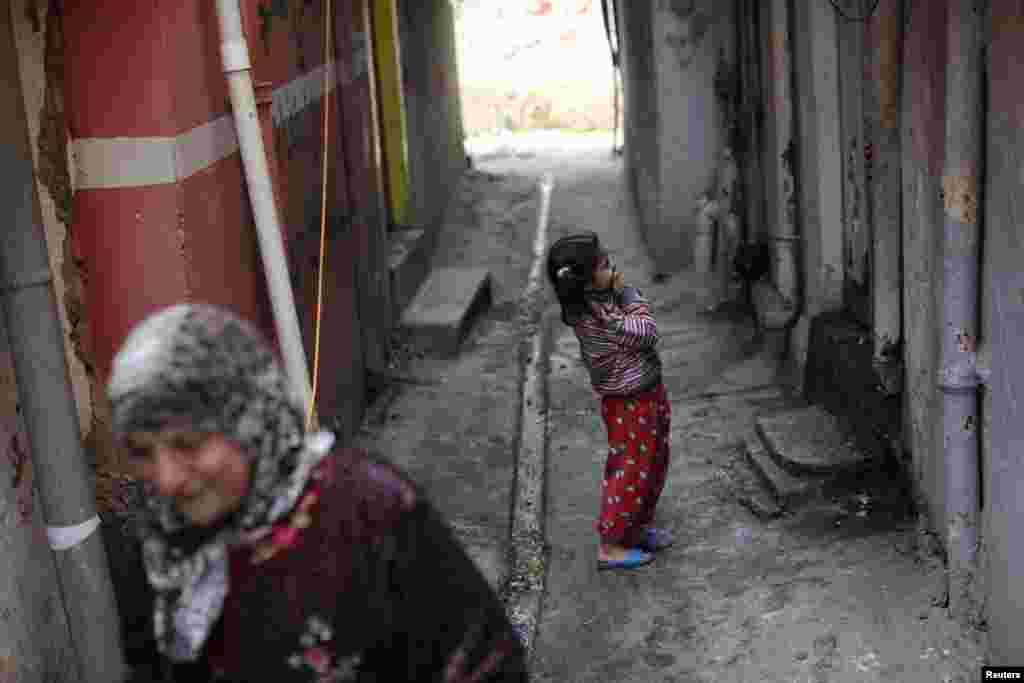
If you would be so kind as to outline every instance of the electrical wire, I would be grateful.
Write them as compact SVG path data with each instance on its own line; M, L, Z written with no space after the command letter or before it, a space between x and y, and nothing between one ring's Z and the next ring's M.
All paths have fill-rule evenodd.
M866 22L874 15L880 4L880 0L874 0L872 7L864 16L853 16L849 14L837 4L837 0L828 0L835 12L847 21L854 22Z
M326 0L324 22L325 27L324 48L324 88L323 101L324 115L323 119L322 164L323 169L322 181L320 243L314 339L313 382L307 416L307 431L312 431L316 422L315 408L318 386L324 270L326 243L326 224L327 190L329 163L329 120L330 100L329 95L331 70L327 68L331 52L331 36L332 0Z

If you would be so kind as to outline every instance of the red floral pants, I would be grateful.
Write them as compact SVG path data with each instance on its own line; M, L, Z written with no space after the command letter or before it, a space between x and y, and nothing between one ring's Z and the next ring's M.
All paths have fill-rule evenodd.
M656 505L664 487L670 458L669 438L671 417L671 408L664 386L659 383L656 388L628 397L602 397L602 416L607 427L609 451L605 467L600 515L596 527L603 543L632 547L640 542L643 528L653 521Z

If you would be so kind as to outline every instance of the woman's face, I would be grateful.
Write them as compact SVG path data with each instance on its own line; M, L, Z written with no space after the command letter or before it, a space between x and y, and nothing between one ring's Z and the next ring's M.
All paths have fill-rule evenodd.
M612 288L614 277L616 272L615 268L606 252L602 252L599 256L592 280L592 289L603 290Z
M238 510L249 488L250 478L248 463L240 447L233 441L219 434L208 434L185 430L165 429L159 432L136 432L126 438L130 464L142 478L152 484L160 495L173 502L179 511L195 526L204 527L211 526Z

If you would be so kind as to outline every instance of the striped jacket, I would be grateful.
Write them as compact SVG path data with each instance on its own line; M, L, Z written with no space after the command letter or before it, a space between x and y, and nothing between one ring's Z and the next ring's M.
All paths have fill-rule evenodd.
M661 376L661 360L655 347L659 339L656 321L651 315L648 302L637 289L627 287L622 294L616 295L613 300L598 304L606 313L603 319L593 314L584 315L573 327L581 348L582 358L589 371L593 388L601 396L625 396L650 388Z

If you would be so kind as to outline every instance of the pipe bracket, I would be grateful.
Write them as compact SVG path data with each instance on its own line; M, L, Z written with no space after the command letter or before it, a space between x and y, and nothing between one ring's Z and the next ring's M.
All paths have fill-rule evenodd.
M63 526L46 526L46 533L50 547L56 551L68 550L78 546L94 533L101 523L100 517L94 515L84 522L75 525Z
M39 286L48 286L52 281L52 275L48 267L31 273L26 273L20 276L15 275L7 280L6 282L0 283L0 291L8 292L12 292Z

